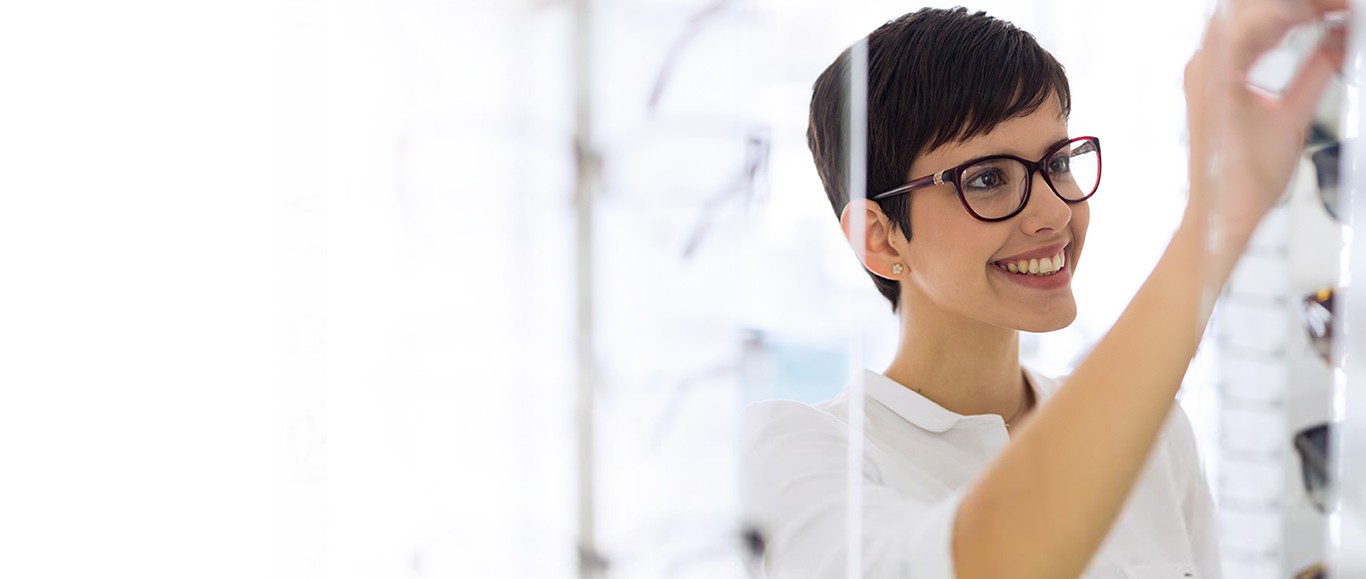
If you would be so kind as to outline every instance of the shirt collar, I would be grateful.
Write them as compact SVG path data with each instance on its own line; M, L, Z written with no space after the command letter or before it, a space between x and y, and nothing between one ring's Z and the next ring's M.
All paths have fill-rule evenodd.
M876 401L908 421L923 429L940 434L954 427L960 420L973 417L959 414L946 409L912 389L904 386L884 375L870 370L864 370L864 384L865 394L868 398ZM1036 404L1040 403L1051 395L1056 382L1042 377L1029 369L1025 369L1029 383L1035 392Z

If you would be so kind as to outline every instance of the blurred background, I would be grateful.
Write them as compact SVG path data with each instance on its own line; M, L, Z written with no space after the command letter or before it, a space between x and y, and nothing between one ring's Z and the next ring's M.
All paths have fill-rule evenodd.
M736 507L738 411L749 401L778 397L816 402L837 393L853 371L885 368L896 342L895 319L842 239L804 143L811 82L840 51L882 23L927 4L798 0L276 0L219 4L135 1L8 3L0 14L0 370L0 576L276 577L401 578L742 577L754 541ZM1226 577L1278 578L1358 550L1356 497L1344 491L1338 512L1313 502L1296 433L1351 416L1347 346L1325 360L1306 331L1304 296L1348 279L1351 210L1328 214L1309 154L1283 205L1270 217L1232 282L1179 399L1193 422L1220 513ZM1048 374L1065 374L1114 321L1152 268L1182 213L1186 175L1182 73L1214 1L985 0L971 5L1030 30L1067 67L1073 90L1072 132L1105 139L1105 181L1093 204L1086 261L1074 283L1081 315L1069 329L1021 338L1027 364ZM1321 146L1356 134L1355 84L1339 78L1321 116ZM1272 79L1294 68L1293 57L1275 56L1258 72ZM1366 479L1344 460L1346 482Z

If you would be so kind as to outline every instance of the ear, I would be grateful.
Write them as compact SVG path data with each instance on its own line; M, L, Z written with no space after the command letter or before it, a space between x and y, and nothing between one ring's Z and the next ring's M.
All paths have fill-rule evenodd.
M894 231L890 220L876 203L863 199L848 202L841 214L840 221L845 237L865 267L878 276L893 280L904 278L909 267L897 247L903 247L907 240L902 232ZM903 269L899 275L892 272L895 264L903 265ZM855 235L861 231L862 240Z

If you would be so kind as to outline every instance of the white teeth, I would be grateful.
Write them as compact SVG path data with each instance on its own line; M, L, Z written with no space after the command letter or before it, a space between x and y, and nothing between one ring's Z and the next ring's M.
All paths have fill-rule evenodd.
M1065 252L1060 252L1052 257L1038 258L1026 260L1021 259L1014 262L1001 262L997 266L1011 273L1025 275L1048 276L1062 270L1065 263Z

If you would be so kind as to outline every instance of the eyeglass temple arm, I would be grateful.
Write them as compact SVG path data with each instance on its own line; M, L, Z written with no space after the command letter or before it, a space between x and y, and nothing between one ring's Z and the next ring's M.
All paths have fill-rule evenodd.
M896 195L913 191L919 189L942 184L944 183L943 176L950 171L945 171L916 179L901 186L891 190L873 196L870 200L879 200Z

